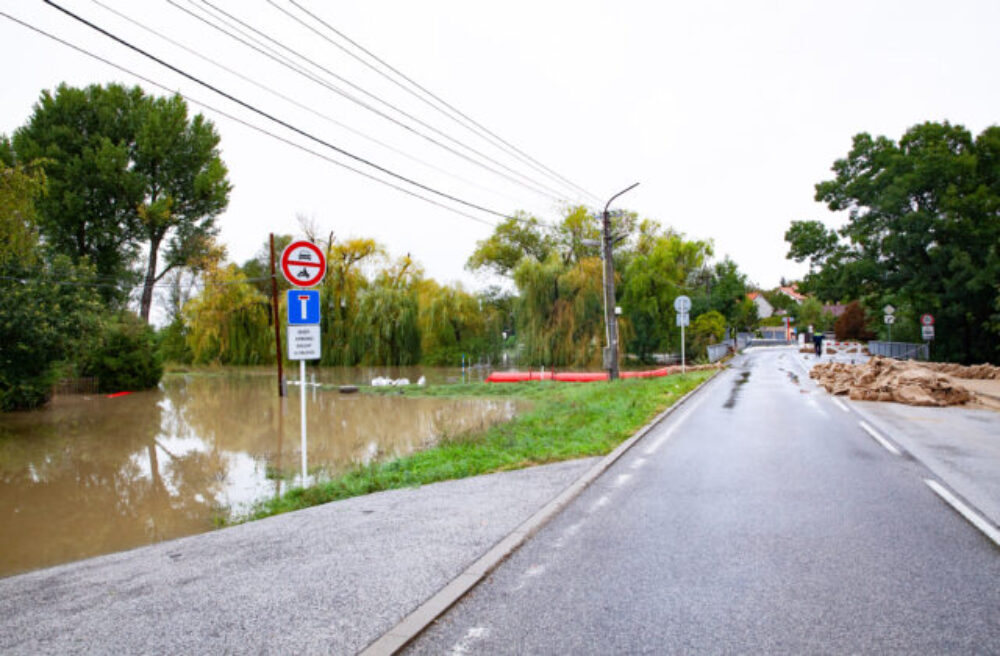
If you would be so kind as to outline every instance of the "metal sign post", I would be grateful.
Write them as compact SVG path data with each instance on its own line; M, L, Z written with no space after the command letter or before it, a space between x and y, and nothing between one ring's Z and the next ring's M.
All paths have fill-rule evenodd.
M689 297L682 295L675 298L674 304L674 308L677 313L677 324L681 329L681 348L682 374L686 373L685 344L685 328L689 323L689 313L691 306L691 301Z
M301 443L302 486L305 487L307 479L307 418L305 361L319 359L321 355L320 322L320 291L299 288L287 290L286 303L288 324L287 329L288 359L300 361L299 389L300 393ZM326 261L324 253L318 246L306 241L295 241L285 249L281 257L281 268L284 275L291 284L300 287L314 286L322 280L326 271Z
M891 304L886 304L883 309L884 313L884 321L888 328L888 341L892 343L891 332L893 323L895 319L894 315L895 309Z

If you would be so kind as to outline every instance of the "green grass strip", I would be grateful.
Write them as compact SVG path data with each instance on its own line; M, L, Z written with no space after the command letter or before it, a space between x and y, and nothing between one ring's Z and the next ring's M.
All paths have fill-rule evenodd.
M605 455L685 394L711 376L711 370L661 378L620 380L614 383L574 383L542 382L499 384L482 383L399 388L367 388L366 393L414 396L513 398L528 402L531 408L509 421L480 432L445 439L434 447L389 461L362 466L310 487L292 489L280 497L259 502L248 515L234 521L247 521L374 492L521 468L571 459Z

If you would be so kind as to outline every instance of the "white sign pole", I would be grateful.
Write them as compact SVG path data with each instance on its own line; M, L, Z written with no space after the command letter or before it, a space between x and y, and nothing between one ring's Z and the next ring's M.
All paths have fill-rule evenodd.
M300 375L301 419L301 454L302 476L302 486L305 487L307 478L307 434L306 401L305 360L300 360Z
M685 358L685 332L684 325L682 322L681 329L682 338L681 343L682 369L682 374L686 373Z

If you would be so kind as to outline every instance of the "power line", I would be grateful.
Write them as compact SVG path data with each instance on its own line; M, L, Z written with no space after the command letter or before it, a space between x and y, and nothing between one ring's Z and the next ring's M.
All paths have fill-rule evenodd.
M291 4L310 17L392 72L478 129L478 133L469 126L391 77L339 44L306 25L302 21L280 6L273 0L267 0L268 3L303 25L348 55L405 91L416 97L459 124L482 137L484 133L495 140L494 145L498 142L538 170L547 174L596 201L602 201L598 197L540 162L502 138L385 61L310 11L294 0L288 0Z
M242 100L155 56L85 19L62 7L51 0L42 1L77 21L153 61L237 104L273 122L332 150L392 177L439 196L468 207L503 218L512 218L505 214L462 199L406 177L317 137Z
M339 121L264 84L231 68L226 66L132 18L98 0L90 0L95 4L143 30L200 59L276 97L316 116L351 133L412 161L486 192L503 197L516 202L518 199L503 192L481 185L419 158Z
M203 11L257 44L250 43L181 6L174 0L166 0L169 4L263 55L390 122L471 163L541 195L561 200L560 192L521 173L458 140L346 79L226 12L203 0L203 4L231 19L220 18L204 9ZM520 178L515 178L477 160L391 116L360 99L291 63L287 57L278 54L272 49L234 25L233 21L329 75L449 141L458 145L481 158ZM187 0L193 5L195 0Z
M456 214L491 227L496 227L493 223L444 204L400 186L384 180L283 137L192 97L173 90L149 78L84 49L1 11L0 15L59 43L132 76L168 93L175 93L190 102L203 107L239 124L345 169L408 195ZM502 215L505 218L516 218Z

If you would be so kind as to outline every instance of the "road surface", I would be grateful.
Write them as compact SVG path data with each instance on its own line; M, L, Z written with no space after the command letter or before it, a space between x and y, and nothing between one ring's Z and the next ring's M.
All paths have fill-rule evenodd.
M813 385L789 349L768 349L748 354L640 442L570 506L407 648L413 654L550 654L857 653L1000 653L1000 548L944 502L932 488L934 474L882 436L874 437L860 426L860 417Z

